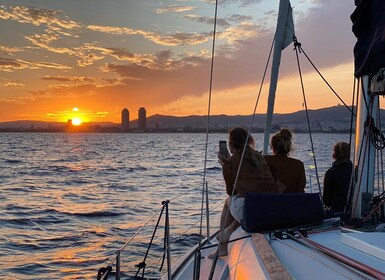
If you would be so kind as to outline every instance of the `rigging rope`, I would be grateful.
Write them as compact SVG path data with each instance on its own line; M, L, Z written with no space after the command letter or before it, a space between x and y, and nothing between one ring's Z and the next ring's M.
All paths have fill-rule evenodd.
M241 164L243 161L244 156L250 133L255 116L256 112L259 102L263 86L267 71L271 56L274 44L275 39L274 35L269 53L262 78L259 90L255 104L254 109L250 123L248 129L248 134L246 138L244 147L242 153L235 180L234 185L232 192L231 197L233 196L235 191L235 187L237 183L241 166ZM209 280L212 280L218 258L218 254L216 254L214 259L213 260L209 277ZM228 210L225 217L225 222L227 219L230 211L230 207L228 207ZM217 252L218 252L220 244L220 242L218 242L217 248ZM230 205L232 201L230 199Z
M352 94L351 113L350 123L349 138L349 158L351 158L352 136L353 134L353 121L355 116L354 111L354 105L356 93L356 84L357 80L358 82L360 81L355 78L353 78L353 90ZM352 205L349 205L349 202L352 201L351 196L353 194L354 180L354 168L352 164L353 171L352 169L351 175L348 192L347 197L347 202L344 208L344 213L346 213ZM355 154L353 151L353 158L352 162L354 162Z
M357 95L357 104L358 102L358 94L356 95L356 92L359 92L359 86L360 82L359 79L353 78L353 85L352 100L352 104L350 120L349 141L349 159L352 153L352 141L353 131L353 122L355 115L356 114L353 114L354 110L355 100ZM347 197L347 202L345 205L344 209L344 213L348 213L352 206L352 197L354 189L354 168L352 164L352 166L353 170L352 170L350 179L348 192ZM355 150L353 153L352 162L356 161L355 160L355 155L356 157Z
M381 173L380 173L380 169L378 173L378 174L381 174L382 181L382 192L384 192L385 191L384 180L385 182L384 177L384 170L383 153L381 149L381 153L379 150L380 156L380 162L381 164L377 166L381 166ZM378 121L380 129L381 127L380 119L381 120L380 114L381 110L379 108L378 117ZM380 189L380 184L378 184L378 189Z
M378 195L373 197L372 202L372 208L371 210L364 219L363 222L365 222L370 218L374 219L374 216L377 212L377 217L384 218L383 207L385 200L384 193L385 195L384 188L384 176L382 151L385 147L385 138L383 134L379 129L375 127L374 120L372 116L368 114L367 126L369 131L369 137L370 141L377 152L377 159L378 189L377 188ZM380 109L377 105L377 122L380 128L381 127L380 122ZM380 174L382 174L382 192L380 195ZM379 161L381 158L381 164L382 168L380 171L380 166Z
M337 97L351 113L355 116L355 115L352 109L350 108L349 107L337 93L327 81L314 64L311 60L307 55L306 53L302 48L300 42L298 47L300 52L302 52L308 60L309 62L320 76Z
M300 63L298 52L299 51L300 53L302 49L301 47L301 43L298 42L296 37L294 35L294 49L296 54L298 70L299 72L301 86L304 102L306 115L310 139L312 152L313 154L313 159L315 166L315 170L318 187L321 198L322 198L322 194L320 184L316 159L315 154L313 141L312 137L310 121L307 104L305 93Z
M377 150L381 150L385 148L385 137L383 133L375 126L373 117L370 117L370 121L368 123L368 128L370 131L370 132L369 136L372 144Z
M216 34L217 22L218 4L218 0L215 1L214 24L212 49L211 60L210 74L209 87L208 104L207 117L206 132L205 147L204 166L204 170L202 186L201 212L201 219L199 235L202 236L202 232L203 224L202 225L203 217L203 213L204 197L206 182L207 163L208 147L209 132L210 124L211 108L212 90L213 82L214 64L215 52ZM199 247L201 247L201 238L199 241Z
M210 78L209 88L208 105L207 119L206 136L205 157L204 164L204 172L202 185L202 189L201 212L201 219L199 235L202 236L203 207L204 203L206 179L206 170L207 166L206 165L208 149L208 138L210 123L211 106L212 88L213 82L214 62L215 54L216 32L217 24L218 4L218 0L215 1L214 24L213 36L212 51L211 59ZM195 266L194 267L193 279L199 280L200 275L200 271L196 271ZM202 244L201 243L201 239L199 239L199 244L198 248L200 249Z
M375 157L375 153L371 152L372 147L377 150L382 150L385 146L385 138L380 130L375 127L375 122L373 116L373 111L376 106L377 105L378 113L380 110L378 104L374 103L379 100L373 95L371 95L368 101L363 87L365 83L362 83L361 86L356 87L362 90L362 96L363 104L367 113L366 120L364 124L364 131L360 140L360 145L358 153L358 162L360 167L363 162L370 162L372 156ZM356 178L357 178L355 186L357 188L355 191L356 195L352 205L351 219L353 217L356 209L358 205L359 195L361 192L362 181L365 176L366 178L366 192L369 193L369 183L375 183L371 181L371 168L368 163L365 170L363 166L360 170L357 170ZM371 209L368 214L363 221L367 221L369 216L375 211L375 205L373 204ZM357 107L358 105L358 95L360 92L358 89L357 100ZM374 158L373 160L374 164L375 162Z

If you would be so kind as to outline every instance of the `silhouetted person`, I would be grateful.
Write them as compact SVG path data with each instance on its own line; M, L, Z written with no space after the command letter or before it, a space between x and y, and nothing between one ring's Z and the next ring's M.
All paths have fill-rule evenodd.
M348 143L343 142L339 142L334 145L333 152L333 157L334 161L331 168L326 171L324 178L323 201L325 206L327 210L331 210L335 212L339 212L344 211L345 206L347 201L347 197L349 189L352 171L352 163L349 158L350 151L350 147Z
M274 155L266 155L264 156L266 160L270 167L272 174L276 178L286 186L284 193L305 193L306 180L305 171L303 162L297 159L292 158L288 156L292 149L292 134L289 129L283 128L276 133L272 136L270 144Z

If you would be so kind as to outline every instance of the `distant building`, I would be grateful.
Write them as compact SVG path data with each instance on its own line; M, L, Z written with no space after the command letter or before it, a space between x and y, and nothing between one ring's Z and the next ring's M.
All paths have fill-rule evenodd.
M72 127L72 123L73 125L72 120L73 119L68 119L67 121L67 125L68 127Z
M144 107L140 107L142 108L139 108L138 115L138 129L145 130L146 128L146 109Z
M323 130L322 129L321 124L319 120L315 120L311 122L311 126L312 130L319 131Z
M129 112L127 108L126 108L122 110L121 117L121 127L123 131L128 131L130 127L129 124Z

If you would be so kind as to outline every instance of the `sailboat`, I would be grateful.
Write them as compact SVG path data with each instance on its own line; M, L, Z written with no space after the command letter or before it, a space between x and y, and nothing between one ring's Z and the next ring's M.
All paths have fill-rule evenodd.
M381 0L356 0L356 9L352 15L353 31L358 39L354 51L358 94L356 108L355 145L353 153L354 168L348 202L343 214L327 216L319 193L297 194L250 194L246 197L243 224L230 237L228 255L224 257L211 259L206 257L217 250L218 246L215 234L201 239L197 245L171 265L170 246L166 221L165 250L164 254L167 259L167 271L161 279L324 279L385 279L385 254L384 193L376 195L375 188L375 165L379 150L384 148L385 139L380 129L376 128L379 103L379 96L385 94L385 7ZM290 0L281 0L280 3L274 45L265 133L264 153L267 153L274 108L275 90L277 85L281 51L293 42L296 48L301 48L295 37ZM120 279L119 253L116 259L115 279ZM98 274L98 279L107 279L107 275L112 266ZM166 217L168 209L165 201Z

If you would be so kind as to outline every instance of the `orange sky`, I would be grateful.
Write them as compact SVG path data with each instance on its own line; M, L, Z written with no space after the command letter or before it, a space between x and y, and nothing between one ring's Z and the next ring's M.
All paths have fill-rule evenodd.
M159 114L180 116L207 114L214 7L210 1L184 1L116 0L112 2L99 0L35 1L1 1L0 16L0 122L18 120L66 121L70 118L78 117L84 121L105 121L120 122L121 109L128 108L131 119L136 119L139 107L145 107L148 115ZM279 1L237 0L226 0L219 6L211 107L211 114L252 114L255 104L274 31ZM327 1L298 0L291 1L294 11L296 34L305 51L345 102L350 105L353 81L353 50L355 39L351 31L350 13L354 10L354 1L331 0ZM276 111L282 114L303 109L303 99L292 44L283 53L277 92ZM341 103L314 72L302 55L301 60L308 107L312 109L333 106ZM265 112L269 78L267 78L257 109L258 113Z

